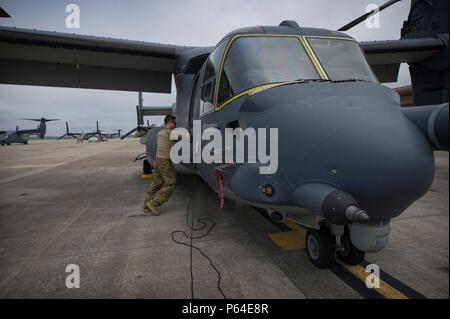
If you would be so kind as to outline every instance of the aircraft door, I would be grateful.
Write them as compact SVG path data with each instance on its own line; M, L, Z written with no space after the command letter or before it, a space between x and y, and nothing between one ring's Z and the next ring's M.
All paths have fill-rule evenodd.
M199 74L197 74L194 83L191 96L189 112L189 131L191 131L193 126L193 121L194 119L198 119L199 115L199 103L195 103L198 101L198 86Z
M198 102L197 119L201 119L201 135L207 128L219 128L219 124L214 118L214 116L209 116L214 114L214 99L217 82L218 72L222 58L228 42L228 38L219 43L216 47L210 54L210 55L203 66L200 73L200 78L198 82ZM220 164L205 163L203 160L197 166L199 174L201 175L204 181L210 185L213 189L217 189L217 183L215 171L215 166ZM204 147L209 141L200 139L197 145L193 145L193 152L196 151L201 153Z

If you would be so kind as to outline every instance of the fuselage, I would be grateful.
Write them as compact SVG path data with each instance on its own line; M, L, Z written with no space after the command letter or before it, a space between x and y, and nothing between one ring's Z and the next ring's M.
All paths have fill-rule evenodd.
M4 134L0 135L0 144L5 144L18 143L27 144L28 142L28 134L18 134L14 131L9 131Z
M271 174L260 174L261 163L245 161L239 164L234 157L232 161L216 163L187 163L175 165L180 172L196 172L219 194L218 171L222 180L226 197L264 208L302 214L322 214L322 202L328 193L321 193L323 189L338 190L348 193L368 214L372 222L385 221L397 216L429 189L434 176L434 161L433 150L424 134L402 113L397 92L379 84L356 41L343 33L319 29L310 29L281 26L247 28L230 33L214 48L209 49L209 55L199 69L192 74L179 73L175 79L178 93L176 114L182 127L192 130L193 120L201 120L201 129L214 128L224 134L226 128L240 129L276 128L278 132L277 147L278 151L277 170ZM147 152L150 163L155 157L157 128L147 134ZM318 189L316 203L307 203L309 184ZM200 145L192 145L193 152L200 151L210 141L202 140ZM267 185L271 187L271 195L264 192ZM185 56L182 65L189 65ZM225 153L224 148L213 152Z

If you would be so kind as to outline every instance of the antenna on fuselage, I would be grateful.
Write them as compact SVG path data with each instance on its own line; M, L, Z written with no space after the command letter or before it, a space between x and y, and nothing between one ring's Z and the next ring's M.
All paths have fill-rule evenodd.
M285 20L281 22L279 26L291 27L292 28L299 30L301 29L297 22L292 20Z

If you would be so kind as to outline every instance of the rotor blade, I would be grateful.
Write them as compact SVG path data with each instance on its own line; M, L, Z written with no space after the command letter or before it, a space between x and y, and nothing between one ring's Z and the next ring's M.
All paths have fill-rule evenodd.
M144 123L143 115L142 114L142 110L139 105L136 105L137 119L137 125L143 125Z
M42 120L40 119L32 119L22 118L18 118L21 120L25 120L36 121L40 122Z
M400 0L391 0L387 2L379 7L378 10L375 10L375 9L363 15L347 24L339 29L337 30L340 31L346 31L357 25L365 20L370 16L377 12L376 11L380 12L385 9L397 2L402 1Z
M9 18L11 17L4 9L0 7L0 17L3 18Z
M141 109L143 106L143 101L142 92L138 92L138 104Z
M54 121L58 120L60 119L44 119L45 122Z
M137 127L133 129L121 137L121 139L123 139L127 137L129 135L136 131L138 128Z

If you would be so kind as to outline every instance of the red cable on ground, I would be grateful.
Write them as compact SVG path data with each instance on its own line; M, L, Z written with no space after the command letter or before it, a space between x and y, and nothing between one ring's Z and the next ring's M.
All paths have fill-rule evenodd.
M222 179L220 174L217 170L216 172L217 180L219 185L220 199L220 206L219 210L222 210L224 202L223 192L223 188Z

